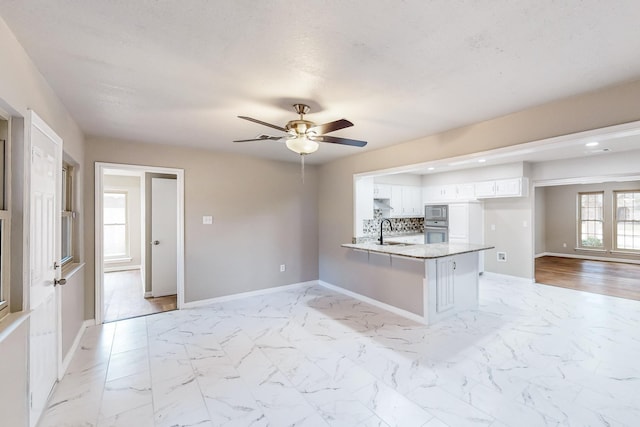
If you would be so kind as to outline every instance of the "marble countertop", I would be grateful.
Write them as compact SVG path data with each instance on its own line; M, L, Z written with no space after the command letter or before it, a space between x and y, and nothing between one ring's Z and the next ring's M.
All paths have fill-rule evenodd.
M365 251L418 259L430 259L451 256L466 253L493 249L494 246L479 244L453 243L421 244L397 245L380 245L373 242L368 243L348 244L342 244L341 247Z

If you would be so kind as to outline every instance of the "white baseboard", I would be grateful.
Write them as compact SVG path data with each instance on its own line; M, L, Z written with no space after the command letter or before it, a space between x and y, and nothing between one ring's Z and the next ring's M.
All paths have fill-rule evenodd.
M90 319L84 321L81 325L75 338L67 354L63 359L61 368L60 379L64 376L68 368L70 363L78 348L82 337L87 327L95 325L95 319Z
M248 291L230 295L183 303L181 309L199 307L214 303L218 303L262 295L279 292L292 289L302 288L315 285L319 282L315 280L303 282L269 288L253 291Z
M326 288L364 302L403 317L422 324L425 324L426 322L424 317L416 314L396 307L371 298L323 281L319 280L318 284Z
M485 271L481 277L490 280L504 280L512 282L516 282L530 284L535 282L535 278L526 278L515 276L496 273Z
M605 257L599 256L595 256L583 254L569 254L559 253L545 252L539 255L536 255L536 258L540 256L549 256L569 258L578 259L583 259L599 261L619 262L624 263L640 264L640 260L624 258Z
M132 266L122 266L104 267L104 271L105 273L110 272L127 271L132 270L137 270L141 269L141 265L134 265Z

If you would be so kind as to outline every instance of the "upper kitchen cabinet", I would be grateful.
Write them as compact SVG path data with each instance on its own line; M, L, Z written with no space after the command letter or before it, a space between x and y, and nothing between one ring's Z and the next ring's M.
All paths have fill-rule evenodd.
M391 215L393 217L419 217L423 215L422 192L420 187L412 186L403 186L391 185L391 191L390 204L392 208Z
M520 178L504 179L500 180L479 182L475 184L475 197L480 198L516 197L526 197L528 194L528 180L525 176Z
M467 184L457 184L433 186L424 187L424 202L426 203L443 202L461 200L471 200L475 199L474 186L472 182Z
M375 199L391 199L392 194L392 186L387 184L374 184L373 190L373 194Z

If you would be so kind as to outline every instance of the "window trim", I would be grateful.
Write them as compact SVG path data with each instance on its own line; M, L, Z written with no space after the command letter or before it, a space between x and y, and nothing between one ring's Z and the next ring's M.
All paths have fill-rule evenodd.
M70 247L70 255L62 259L62 253L60 262L64 272L67 267L77 261L76 223L76 213L73 209L75 204L75 190L74 186L75 168L67 162L63 161L61 179L62 183L61 206L61 222L66 218L70 218L70 222L68 227ZM60 241L67 237L62 235L62 226L61 228Z
M123 194L125 198L125 253L123 254L108 255L104 254L104 262L127 262L131 261L130 228L129 191L124 189L105 189L103 193L103 199L105 194ZM107 224L103 219L103 236L104 234L104 228L109 225L123 225L121 224ZM104 199L103 201L103 210L104 208ZM103 217L104 219L104 212Z
M618 214L617 216L618 209L618 197L617 197L619 193L640 193L640 189L633 190L614 190L612 195L613 203L613 219L612 224L613 244L613 248L611 252L630 254L640 254L640 249L636 249L618 248ZM632 222L636 224L640 228L640 220L632 220L623 222Z
M3 189L1 197L3 197L0 213L0 319L2 319L10 313L10 301L11 297L10 292L11 285L10 281L11 273L11 213L12 209L11 200L11 188L12 184L11 177L11 117L0 109L0 120L6 123L5 131L6 135L0 135L2 142L2 163L1 177Z
M577 237L576 248L580 250L605 250L604 234L605 228L605 211L604 207L605 201L605 191L589 191L587 192L578 192L577 203ZM581 243L583 242L582 235L582 229L583 221L599 221L597 220L582 220L582 196L586 196L588 195L600 195L602 199L601 214L601 218L600 222L602 227L602 233L601 246L586 246Z

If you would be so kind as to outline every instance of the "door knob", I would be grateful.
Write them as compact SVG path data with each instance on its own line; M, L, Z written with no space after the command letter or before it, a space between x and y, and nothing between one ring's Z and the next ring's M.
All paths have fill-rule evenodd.
M158 245L161 243L157 240L155 240L151 243L154 245Z
M54 286L59 285L65 285L67 282L68 281L64 278L58 279L54 278L53 283L54 281Z

